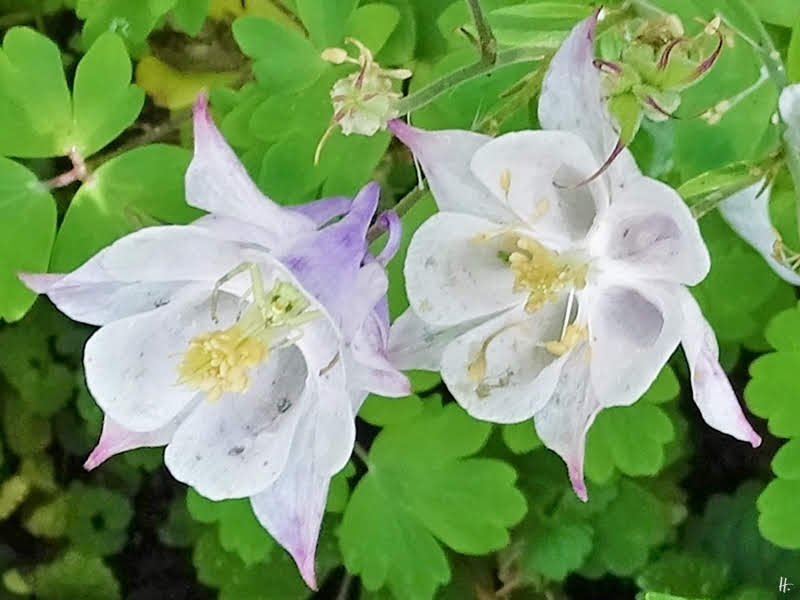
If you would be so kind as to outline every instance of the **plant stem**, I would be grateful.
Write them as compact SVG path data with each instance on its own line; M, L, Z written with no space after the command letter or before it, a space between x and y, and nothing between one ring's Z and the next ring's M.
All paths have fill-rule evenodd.
M488 64L494 63L497 56L497 42L486 17L481 8L479 0L466 0L472 14L478 36L480 55L481 61Z
M363 463L369 470L370 466L368 456L368 451L362 446L357 442L355 442L353 452Z
M429 84L418 91L400 100L396 106L400 116L405 115L429 103L444 93L473 78L490 73L505 66L521 62L526 62L540 60L548 55L548 50L534 47L521 47L498 52L497 47L497 42L486 17L480 6L479 0L466 0L471 12L478 36L478 43L480 55L476 62L453 72Z
M342 581L341 586L338 593L337 592L336 600L345 600L348 598L350 589L353 581L353 577L350 573L346 573Z
M433 82L414 93L401 99L397 104L398 116L403 116L428 104L444 93L473 78L491 73L496 70L509 65L522 62L531 62L541 60L547 56L552 50L544 48L532 47L520 47L497 53L491 62L487 62L482 58L475 63L457 70Z

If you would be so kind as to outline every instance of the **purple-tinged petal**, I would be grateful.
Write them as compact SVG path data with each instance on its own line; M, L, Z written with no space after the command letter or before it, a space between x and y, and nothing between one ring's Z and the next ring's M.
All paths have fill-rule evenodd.
M402 222L396 213L392 211L386 211L378 217L377 222L388 234L387 240L385 246L377 256L376 259L379 263L385 266L396 254L400 247L402 240Z
M613 153L619 140L619 130L609 112L603 90L601 74L594 64L594 46L598 12L576 25L554 56L544 79L538 109L539 120L543 128L575 132L586 140L599 163L605 162ZM629 150L622 150L606 171L612 190L624 185L629 178L640 173Z
M567 356L554 392L547 404L534 417L534 422L537 433L544 445L558 454L566 464L570 481L577 496L584 502L589 500L583 474L586 437L588 431L601 409L589 385L589 367L590 361L588 344L584 344L572 350Z
M708 425L739 440L748 442L755 448L761 444L761 438L752 428L744 414L727 377L718 360L719 353L716 338L712 329L704 317L696 301L688 290L681 288L681 305L684 312L685 325L682 337L682 343L690 370L694 401Z
M296 244L281 258L302 285L328 310L338 327L354 332L353 301L360 297L354 293L354 288L361 285L360 281L366 277L362 265L367 254L366 234L378 204L379 187L374 182L364 187L355 198L347 215L338 222L297 240ZM354 323L359 326L368 313L385 292L385 288L381 294L370 299L371 303L358 316ZM385 278L383 271L378 264L374 265Z
M476 151L492 139L488 136L468 131L450 130L432 132L412 127L400 120L389 121L389 128L405 145L409 147L421 165L439 210L468 213L498 223L509 223L517 221L515 215L499 202L493 194L481 184L470 169L471 160Z
M287 550L294 560L301 576L308 587L315 591L318 589L315 570L316 547L327 498L330 476L317 474L313 461L302 461L292 458L291 464L287 464L281 476L266 490L250 498L253 510L260 523L281 546ZM297 453L305 454L303 446L293 446L292 457Z
M778 234L772 224L769 213L769 200L771 191L763 180L731 196L719 204L719 209L723 218L737 234L750 244L782 279L795 286L800 285L800 275L775 259L774 252L775 245L779 240Z
M347 213L352 205L353 199L345 196L335 196L289 207L294 211L304 215L312 220L320 227L326 224L333 219Z
M87 458L83 466L87 470L92 470L114 455L130 450L145 447L158 447L168 444L182 419L188 412L184 412L166 425L154 431L138 432L128 430L108 417L104 418L100 439Z
M207 97L202 93L198 98L194 107L194 124L195 146L194 155L186 174L186 195L188 204L218 215L231 217L261 226L277 238L290 239L297 235L317 229L313 220L299 213L277 205L261 193L215 125L208 110Z
M401 397L409 395L412 391L407 377L393 366L388 358L386 349L387 341L384 337L378 315L373 311L364 322L362 326L353 338L351 345L352 359L355 363L353 370L348 372L348 385L353 389L363 390L383 396L392 397Z

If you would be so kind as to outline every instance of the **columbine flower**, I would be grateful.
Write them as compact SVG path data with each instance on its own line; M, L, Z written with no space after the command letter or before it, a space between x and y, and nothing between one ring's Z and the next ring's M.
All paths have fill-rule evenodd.
M259 192L212 122L203 97L195 106L195 154L186 176L187 202L210 213L188 226L147 227L117 241L70 274L22 276L33 290L47 294L59 309L75 320L101 326L87 343L84 360L88 387L105 415L102 437L85 464L90 470L114 454L136 447L166 445L165 462L173 476L212 500L248 497L260 522L292 554L306 582L314 588L314 554L330 478L348 462L354 442L354 416L368 391L397 397L409 393L408 380L388 364L385 354L388 325L385 295L388 282L382 264L395 252L395 243L376 259L367 252L365 235L378 203L378 185L368 184L354 199L331 198L289 210L273 203ZM396 240L396 219L390 219L392 238Z
M670 187L640 174L628 150L623 150L603 175L584 185L574 186L593 174L619 138L603 102L599 76L592 64L595 17L578 25L555 56L545 80L539 107L539 121L550 130L510 133L495 139L467 131L425 132L395 121L389 127L419 158L441 211L417 229L408 251L405 272L410 308L393 326L389 353L400 367L438 369L457 401L474 417L501 423L519 422L532 417L541 440L565 460L575 492L586 500L583 470L585 436L597 414L605 407L632 404L649 387L680 341L690 366L695 401L706 421L715 428L758 446L761 440L748 424L720 365L715 337L686 286L701 282L709 268L709 256L693 217L679 196Z
M393 80L402 80L411 77L412 73L406 69L383 69L374 59L369 49L356 39L346 38L347 42L355 46L359 51L359 56L355 58L349 56L346 50L339 48L327 48L322 53L322 58L334 64L348 63L358 65L359 70L337 81L330 92L334 113L330 125L319 142L315 156L316 165L323 146L336 127L340 127L344 135L355 133L368 136L372 136L380 130L385 130L389 121L398 115L395 105L402 94L393 91Z

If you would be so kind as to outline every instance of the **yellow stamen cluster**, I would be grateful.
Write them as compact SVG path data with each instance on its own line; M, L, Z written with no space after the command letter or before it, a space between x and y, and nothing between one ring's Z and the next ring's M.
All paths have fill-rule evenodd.
M226 392L245 392L249 387L249 369L263 362L269 356L269 350L260 339L245 334L241 327L235 325L227 329L213 331L196 336L189 343L188 349L178 368L179 376L178 383L207 392L209 400L216 401Z
M528 291L529 295L525 307L525 311L533 313L545 304L556 300L562 291L569 287L581 288L585 286L586 265L577 266L560 259L558 255L537 242L527 238L519 237L516 243L517 250L509 254L508 261L515 276L514 291Z
M545 348L551 353L557 356L561 356L583 341L588 339L588 331L586 327L574 323L567 326L563 336L560 340L556 340L545 343Z

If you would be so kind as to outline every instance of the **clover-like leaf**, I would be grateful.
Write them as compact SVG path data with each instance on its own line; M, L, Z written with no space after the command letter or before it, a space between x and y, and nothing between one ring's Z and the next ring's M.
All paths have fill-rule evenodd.
M647 566L636 578L637 585L642 589L671 594L682 597L715 598L726 588L730 573L730 566L722 560L701 553L669 551L663 554L655 561Z
M44 600L74 600L78 597L82 600L119 600L121 596L120 587L112 571L100 558L87 556L71 549L51 563L39 566L33 572L29 583L37 598Z
M10 321L20 319L33 304L36 296L18 280L17 273L21 271L46 271L55 235L56 219L56 207L52 197L44 186L40 184L34 174L16 162L0 157L0 317ZM2 99L0 99L0 127L3 119ZM8 136L4 132L3 141Z
M88 156L105 146L136 120L144 103L144 92L138 87L131 84L132 71L129 57L120 37L112 33L105 33L96 40L77 67L73 89L73 105L74 125L73 142L81 156Z
M200 216L201 212L186 205L184 198L184 174L191 155L186 149L160 144L154 144L129 151L104 163L78 191L72 201L56 238L51 269L62 272L74 269L98 251L117 239L142 227L164 223L186 223Z
M69 509L66 532L76 549L87 555L103 555L114 554L122 549L127 539L127 527L133 516L133 509L129 499L120 493L101 487L88 486L76 481L69 488Z
M525 499L515 487L516 473L508 464L494 459L468 458L483 446L490 431L489 424L473 420L455 405L442 406L434 398L416 418L385 428L375 440L369 454L369 470L354 490L340 529L340 543L346 566L350 572L359 574L366 588L372 591L386 585L396 597L411 600L432 598L437 587L450 579L450 569L440 542L461 553L482 554L504 547L509 541L508 529L525 515Z
M46 37L27 27L14 27L6 33L0 53L0 129L3 133L0 143L0 155L23 157L41 157L67 155L70 146L69 139L72 122L72 106L58 46Z
M275 541L256 519L249 500L245 499L226 500L217 502L206 499L191 489L187 492L187 506L192 517L199 522L208 523L217 523L220 544L224 550L235 553L245 565L250 565L268 560L275 546Z

